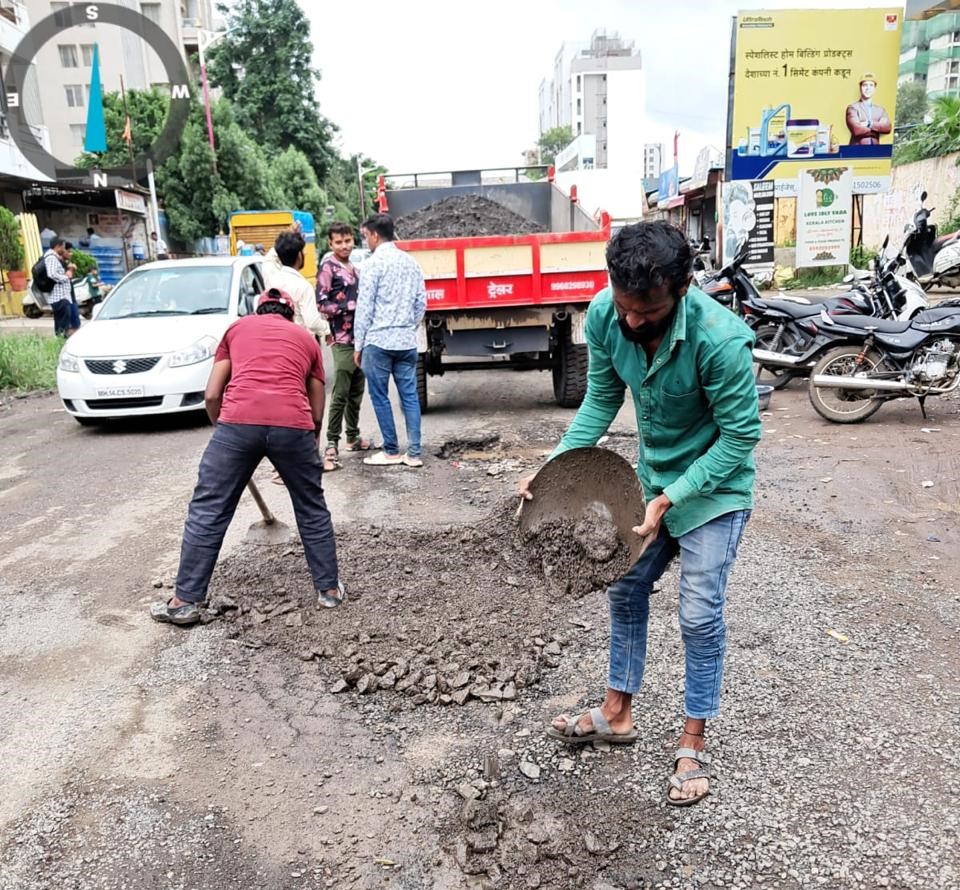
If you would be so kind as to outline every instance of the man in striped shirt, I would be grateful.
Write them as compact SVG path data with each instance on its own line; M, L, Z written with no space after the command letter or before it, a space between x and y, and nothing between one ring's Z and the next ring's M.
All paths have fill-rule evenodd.
M50 248L44 256L44 265L48 276L54 283L53 289L46 297L53 311L55 333L68 338L77 330L78 325L74 323L72 284L73 272L69 267L69 252L65 241L59 237L51 240Z

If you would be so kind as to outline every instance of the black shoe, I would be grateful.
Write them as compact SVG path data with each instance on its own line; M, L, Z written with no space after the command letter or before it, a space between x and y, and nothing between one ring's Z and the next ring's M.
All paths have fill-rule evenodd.
M201 620L199 604L189 602L177 607L170 607L172 599L166 602L153 603L150 608L150 613L153 620L162 623L168 623L183 627L192 626Z

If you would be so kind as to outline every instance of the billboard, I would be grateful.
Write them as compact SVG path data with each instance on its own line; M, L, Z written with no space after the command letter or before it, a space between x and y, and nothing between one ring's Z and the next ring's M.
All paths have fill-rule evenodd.
M851 192L853 181L851 168L844 166L819 168L805 168L800 172L797 205L797 225L796 266L803 267L845 265L849 262L852 214Z
M729 123L728 180L775 180L777 196L796 196L799 168L820 162L851 167L854 193L878 193L889 188L903 8L841 9L740 11L735 24L733 89Z
M743 264L748 270L772 274L774 263L774 184L772 180L751 182L724 182L722 192L723 228L722 255L724 263L729 263L736 255L743 244L747 242L748 252Z

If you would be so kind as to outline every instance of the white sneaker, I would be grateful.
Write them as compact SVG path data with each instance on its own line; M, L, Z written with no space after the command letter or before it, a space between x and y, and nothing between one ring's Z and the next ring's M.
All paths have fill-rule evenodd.
M423 467L423 460L418 456L414 457L407 454L404 454L402 458L404 464L409 467L414 468L419 468Z
M377 466L394 466L403 464L406 458L401 454L391 455L382 451L369 457L365 457L363 460L364 465Z

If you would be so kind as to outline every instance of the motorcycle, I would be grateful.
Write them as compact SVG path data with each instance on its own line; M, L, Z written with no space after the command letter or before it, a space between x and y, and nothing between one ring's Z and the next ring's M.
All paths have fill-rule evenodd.
M743 241L734 256L729 263L713 274L704 277L697 284L703 292L739 315L743 315L742 306L746 300L760 299L760 294L752 279L752 275L743 267L748 251L748 241Z
M847 342L830 350L819 359L812 371L808 390L811 403L819 415L834 423L860 423L871 416L888 400L916 397L925 418L924 402L928 396L949 394L960 386L960 299L923 311L911 320L882 320L865 316L824 317L824 323Z
M909 274L926 292L938 285L954 288L960 286L960 231L937 238L937 225L929 223L929 218L935 208L926 208L924 204L928 192L923 191L920 199L921 205L905 228L904 250L909 261Z
M888 236L870 274L855 271L844 279L850 286L849 292L817 303L787 299L754 299L745 301L743 307L745 319L756 332L755 358L757 362L757 382L772 385L776 390L784 387L794 378L807 376L818 355L831 343L830 337L821 336L822 316L864 315L879 318L909 319L928 306L926 295L918 285L897 273L903 262L901 254L886 258Z
M73 293L81 316L85 319L90 319L93 314L93 308L104 299L111 289L111 286L100 284L97 289L99 293L94 297L86 277L75 281L73 288ZM24 315L28 318L38 319L44 316L53 316L53 311L48 300L48 295L33 286L31 281L29 286L21 301Z
M706 280L715 271L711 255L711 248L709 237L705 236L700 240L690 239L689 243L694 255L694 275L699 285L701 281Z

